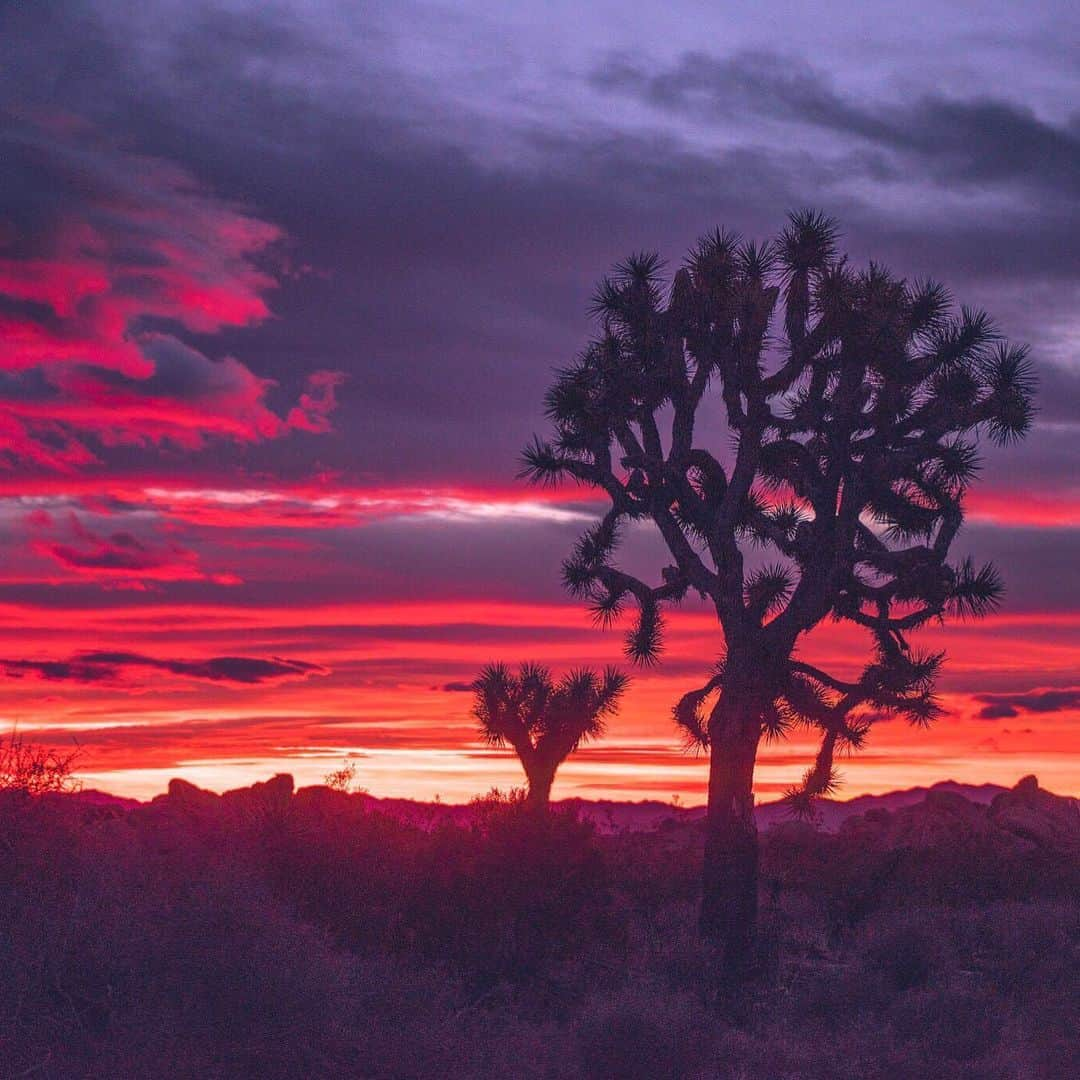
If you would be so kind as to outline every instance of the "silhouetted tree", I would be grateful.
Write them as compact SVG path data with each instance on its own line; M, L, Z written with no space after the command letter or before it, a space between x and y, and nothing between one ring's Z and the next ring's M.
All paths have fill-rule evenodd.
M759 246L720 229L700 240L667 289L658 255L634 254L601 282L593 302L602 331L570 367L560 371L545 400L554 435L525 449L523 475L544 484L569 478L607 493L612 509L582 537L564 566L565 583L607 625L630 603L637 609L626 652L636 663L653 663L661 653L664 607L695 591L717 614L726 647L713 678L678 704L675 717L710 756L702 932L722 944L733 969L746 958L756 916L758 854L751 785L759 743L803 723L820 732L821 748L803 786L789 797L798 804L830 789L836 750L861 746L875 717L898 713L923 726L939 713L932 686L943 656L912 652L906 634L948 613L979 617L997 605L1003 587L994 567L946 561L963 517L963 497L979 466L975 441L983 433L1002 445L1026 434L1032 419L1033 378L1026 351L1003 342L985 313L964 308L955 314L947 290L935 281L904 281L877 264L855 271L837 251L835 223L817 212L794 213L777 239ZM852 623L867 631L874 655L860 677L844 680L797 658L796 648L826 618ZM652 521L673 560L651 585L614 564L624 522Z
M523 664L515 676L505 664L497 663L485 668L473 685L475 695L473 713L479 723L482 736L490 745L512 747L520 760L528 781L528 801L535 807L547 807L557 768L581 743L602 733L605 718L614 713L628 682L627 676L609 667L601 675L587 669L573 670L555 684L549 670L535 664Z

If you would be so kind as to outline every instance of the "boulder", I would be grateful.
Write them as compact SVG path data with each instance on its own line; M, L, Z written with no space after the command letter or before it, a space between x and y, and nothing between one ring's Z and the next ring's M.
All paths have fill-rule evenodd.
M995 797L989 808L989 818L997 828L1047 850L1063 853L1080 853L1080 800L1058 796L1040 788L1036 776L1029 775L1020 780L1013 789L1004 792Z
M204 809L213 811L217 809L220 803L220 796L210 791L202 789L191 783L179 778L174 778L169 781L166 798L175 806L200 810Z
M269 780L255 783L249 787L227 791L220 797L235 820L255 824L282 819L290 808L294 787L294 780L291 774L277 774Z
M876 807L863 814L850 818L841 825L839 832L842 837L855 838L876 848L938 848L986 838L993 831L985 808L957 793L945 790L930 790L921 803L891 811Z

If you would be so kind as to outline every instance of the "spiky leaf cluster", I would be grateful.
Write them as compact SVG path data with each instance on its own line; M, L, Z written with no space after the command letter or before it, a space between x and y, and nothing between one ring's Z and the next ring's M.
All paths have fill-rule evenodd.
M491 746L512 746L528 770L532 762L559 764L583 742L597 737L603 732L605 720L615 712L628 684L627 676L611 666L600 673L585 668L573 669L556 682L549 669L533 663L522 664L516 673L503 663L487 665L473 684L473 716L477 720L481 737Z

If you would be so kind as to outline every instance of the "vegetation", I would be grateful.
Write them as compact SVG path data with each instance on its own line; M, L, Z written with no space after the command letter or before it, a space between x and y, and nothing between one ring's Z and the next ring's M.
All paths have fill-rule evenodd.
M717 614L724 650L710 678L680 701L674 713L690 740L709 750L710 768L701 930L724 946L733 972L748 958L757 911L758 844L753 816L752 777L760 741L806 725L820 735L820 750L791 801L801 807L833 787L836 751L861 747L877 717L899 714L922 726L939 713L932 687L943 655L915 651L908 633L949 615L980 617L998 605L1003 586L995 568L948 558L963 519L964 495L977 474L980 435L1004 445L1025 435L1032 420L1033 375L1025 349L1004 343L986 314L965 308L956 313L945 288L934 281L905 281L876 264L857 272L838 251L835 222L811 211L794 214L778 237L760 246L721 229L700 240L668 288L658 255L632 255L601 283L593 301L601 331L572 365L559 372L545 402L555 433L525 449L523 475L540 484L570 479L606 493L612 508L580 541L564 565L565 584L605 625L636 609L625 650L635 663L652 663L661 656L665 607L695 593ZM806 662L799 654L812 630L831 618L865 630L871 655L860 676L846 679ZM673 561L647 583L616 562L627 522L652 522Z
M0 793L22 794L26 796L75 791L80 785L73 772L80 753L77 747L67 752L32 742L28 743L15 727L5 736L0 737Z
M331 789L347 793L354 792L360 793L364 790L357 783L357 777L358 769L355 761L346 758L339 768L328 773L324 778L325 785Z
M512 747L520 760L528 782L528 800L535 807L546 807L557 770L564 760L584 742L602 734L605 719L615 712L628 683L625 675L610 667L601 675L585 668L571 671L556 683L548 669L535 664L523 664L516 676L503 664L488 665L475 682L473 713L478 722L482 737L491 745Z
M0 800L0 964L0 1075L43 1077L358 1077L393 1080L440 1076L480 1080L507 1076L575 1080L895 1078L949 1075L960 1080L1005 1080L1077 1076L1074 1004L1080 994L1080 866L1029 846L999 847L977 832L936 847L898 851L868 843L864 832L826 836L798 823L772 830L762 838L762 917L750 980L741 994L716 997L713 962L698 944L696 922L703 837L694 826L604 837L559 809L538 816L517 800L488 796L463 825L409 823L377 812L369 799L322 787L296 791L284 779L220 797L180 783L152 803L129 808L70 795Z

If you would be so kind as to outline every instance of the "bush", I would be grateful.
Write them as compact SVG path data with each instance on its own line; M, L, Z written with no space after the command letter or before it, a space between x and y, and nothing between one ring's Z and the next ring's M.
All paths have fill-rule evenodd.
M933 869L900 910L891 897L830 933L830 908L856 861L829 863L839 841L790 829L767 839L761 966L738 1003L712 1001L715 970L696 936L696 884L701 837L694 829L605 837L569 814L537 815L513 797L489 796L460 823L409 822L376 812L364 797L322 788L289 795L279 782L246 796L221 799L177 785L175 795L133 810L103 812L66 795L0 800L0 1075L153 1077L322 1076L498 1078L507 1075L549 1080L597 1077L863 1078L877 1080L942 1074L986 1080L1077 1075L1074 1003L1080 996L1080 903L1075 895L1023 901L1008 899L1016 883L1003 879L993 900L942 901ZM867 851L859 858L879 867L883 852Z
M718 1025L705 1011L699 998L687 992L675 993L654 985L636 983L620 994L605 998L589 1008L576 1025L578 1052L584 1076L592 1080L680 1080L701 1074L714 1055Z

